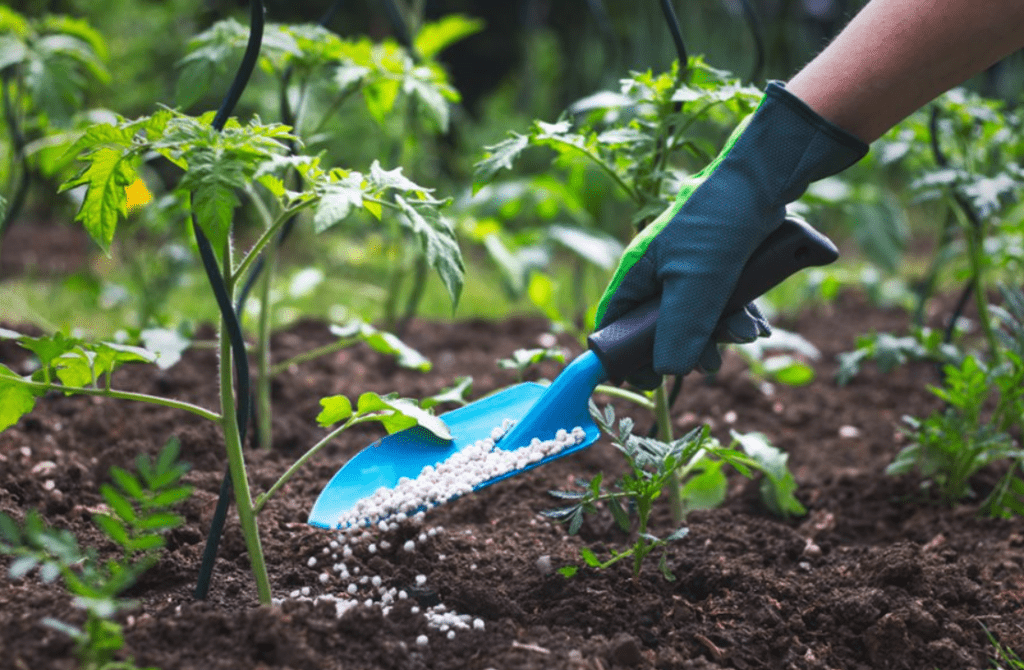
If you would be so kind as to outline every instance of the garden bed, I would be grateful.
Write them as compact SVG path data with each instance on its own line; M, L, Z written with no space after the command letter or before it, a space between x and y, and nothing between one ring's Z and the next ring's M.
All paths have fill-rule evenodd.
M177 411L101 398L47 396L16 426L0 434L0 510L18 518L34 507L52 524L75 531L84 545L106 546L90 520L111 465L129 466L136 452L156 453L171 435L178 435L196 492L182 507L188 523L172 532L164 558L127 594L140 601L125 625L126 651L138 665L171 668L581 668L991 668L988 629L1010 649L1024 649L1024 521L985 520L970 505L951 510L919 499L916 482L882 474L901 444L897 429L902 414L922 416L938 405L924 387L936 379L933 365L910 365L883 376L870 367L843 389L831 382L836 353L851 349L858 333L905 328L903 312L877 309L848 294L833 305L815 308L789 324L823 351L815 383L766 395L732 355L715 382L688 377L675 413L678 430L709 421L717 435L758 430L787 452L808 516L784 523L760 508L756 482L735 478L723 508L689 515L690 536L672 546L668 565L678 579L667 583L652 562L636 580L622 563L602 572L584 567L570 580L550 569L580 562L578 547L622 548L627 540L609 517L588 520L575 538L538 514L557 505L546 493L603 470L609 477L621 469L621 456L604 440L588 450L433 510L420 529L401 529L373 554L361 543L350 558L332 558L334 534L304 524L317 493L348 457L381 435L376 425L346 432L287 485L259 516L277 608L258 608L238 523L229 522L208 601L195 603L190 594L226 461L215 425ZM516 381L494 363L517 348L535 346L546 328L543 320L515 318L502 323L414 324L405 340L435 363L431 373L410 372L361 346L292 369L274 382L275 450L249 453L254 490L264 491L302 450L322 435L315 422L322 396L373 391L420 397L439 391L459 375L473 375L473 398ZM79 615L59 585L43 585L34 577L0 581L0 665L17 669L76 668L71 640L41 622L46 616L75 621ZM217 360L213 351L193 350L164 374L130 367L117 372L117 386L215 407L217 390L208 380ZM333 339L323 324L301 323L275 336L275 354L283 358ZM335 614L354 581L360 602L378 591L358 579L377 575L383 587L406 591L385 616L379 604ZM423 612L439 603L468 619L468 628L453 626L454 637L430 624ZM22 350L0 342L0 362L22 372ZM658 511L653 532L669 532L667 512ZM352 575L345 581L330 567L341 560ZM551 377L558 368L546 363L538 372ZM421 531L444 529L419 542ZM402 549L415 536L416 551Z

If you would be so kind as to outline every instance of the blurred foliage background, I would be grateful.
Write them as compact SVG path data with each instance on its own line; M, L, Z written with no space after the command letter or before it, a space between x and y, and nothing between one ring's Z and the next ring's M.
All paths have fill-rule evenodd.
M669 72L678 54L657 2L622 2L621 0L399 0L396 3L317 0L301 3L267 0L267 22L283 24L322 23L345 40L401 41L402 27L388 13L395 6L404 20L404 30L415 36L422 27L454 13L481 20L481 30L449 45L435 57L462 99L452 105L446 130L418 120L415 102L397 104L385 120L349 101L336 108L310 82L310 104L325 116L316 133L305 139L307 152L323 152L331 164L363 170L378 159L386 169L402 165L406 174L449 198L469 269L465 292L455 315L501 317L517 311L568 315L583 327L581 304L592 304L606 279L615 251L633 232L635 204L617 194L594 166L554 162L549 154L526 154L507 179L472 196L473 166L511 132L527 133L534 120L556 122L567 108L598 92L619 90L620 81L637 71ZM216 108L233 74L240 51L224 52L223 64L202 91L181 85L182 59L196 48L190 41L228 17L248 25L248 3L221 0L13 0L8 7L27 18L59 14L85 20L105 40L107 77L81 82L79 114L66 120L44 119L25 124L30 159L19 169L17 142L8 123L0 130L0 186L13 190L20 169L31 176L21 211L12 223L46 230L69 223L78 205L73 194L55 196L59 183L75 172L62 149L75 138L76 127L117 114L127 118L152 113L161 104L197 114ZM166 164L149 163L146 181L155 201L129 217L130 234L109 259L90 248L88 263L59 279L30 268L12 273L3 269L32 251L5 247L0 259L0 319L32 320L50 329L67 326L83 304L96 307L79 327L109 330L119 323L213 318L213 310L196 312L199 290L180 203L173 198ZM814 189L807 196L806 213L841 243L849 264L831 277L853 277L881 295L904 295L906 291L880 288L926 262L903 257L908 248L932 250L939 244L950 207L909 188L922 170L878 151L841 178ZM854 0L701 0L674 4L689 53L759 89L770 79L786 79L817 53L864 3ZM416 276L428 286L415 311L433 317L451 317L454 309L436 279L417 275L403 285L388 273L400 258L388 236L363 221L316 240L307 225L284 250L290 263L282 270L279 290L286 296L275 319L279 324L301 314L335 317L340 309L377 319L390 294L415 292ZM999 102L999 114L1014 114L1024 95L1024 56L1015 54L967 83L967 90ZM281 121L281 79L258 69L235 112L243 120L255 114L265 121ZM582 242L552 225L593 232L589 264L597 269L582 271L572 247ZM699 130L710 149L724 137L734 120L724 118ZM928 141L926 116L907 126L922 146ZM254 213L240 210L235 225L259 231ZM673 167L690 172L702 166L693 156L684 157ZM284 83L287 95L296 96L296 81ZM968 137L971 123L961 124L958 137ZM996 172L1013 152L993 162ZM17 84L3 77L9 91Z

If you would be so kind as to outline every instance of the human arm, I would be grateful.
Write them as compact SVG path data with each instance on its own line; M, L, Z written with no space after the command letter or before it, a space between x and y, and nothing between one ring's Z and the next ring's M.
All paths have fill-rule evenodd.
M961 83L1024 46L1024 0L871 0L830 44L787 83L786 88L825 118L868 143L872 142L905 117L940 94Z
M663 307L657 323L653 370L647 370L640 385L651 388L661 374L685 374L695 367L713 371L718 363L714 341L751 340L767 332L766 325L756 312L723 314L724 306L751 251L783 221L785 205L799 197L810 183L843 170L867 152L867 144L924 103L1024 45L1024 0L872 0L830 46L785 85L771 84L757 112L743 122L716 160L686 182L675 203L637 236L624 255L598 307L598 325L604 327L631 308L661 293ZM732 327L726 338L714 330L725 316Z

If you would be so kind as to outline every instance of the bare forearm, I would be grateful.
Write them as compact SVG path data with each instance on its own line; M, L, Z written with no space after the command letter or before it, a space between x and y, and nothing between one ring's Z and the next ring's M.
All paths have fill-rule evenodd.
M786 88L828 120L870 143L906 116L943 92L963 82L1024 45L1024 0L871 0L829 46L787 83Z

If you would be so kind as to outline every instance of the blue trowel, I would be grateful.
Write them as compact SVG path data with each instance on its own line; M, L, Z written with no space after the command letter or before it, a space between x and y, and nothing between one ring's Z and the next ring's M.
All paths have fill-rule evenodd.
M529 444L533 438L550 441L561 428L570 431L579 425L586 434L580 442L557 453L476 485L475 490L586 448L598 439L600 433L589 413L589 399L597 386L607 381L618 383L652 361L655 326L661 297L640 306L588 337L589 350L576 358L547 386L531 382L516 385L441 415L453 438L447 441L418 426L391 434L359 452L336 473L318 497L309 517L309 524L334 529L341 517L382 487L395 488L401 478L415 479L426 466L434 466L489 435L508 418L515 421L514 427L502 437L496 448L514 449ZM722 313L730 315L801 269L829 264L839 256L834 243L803 221L788 219L761 243L745 266L735 290Z

